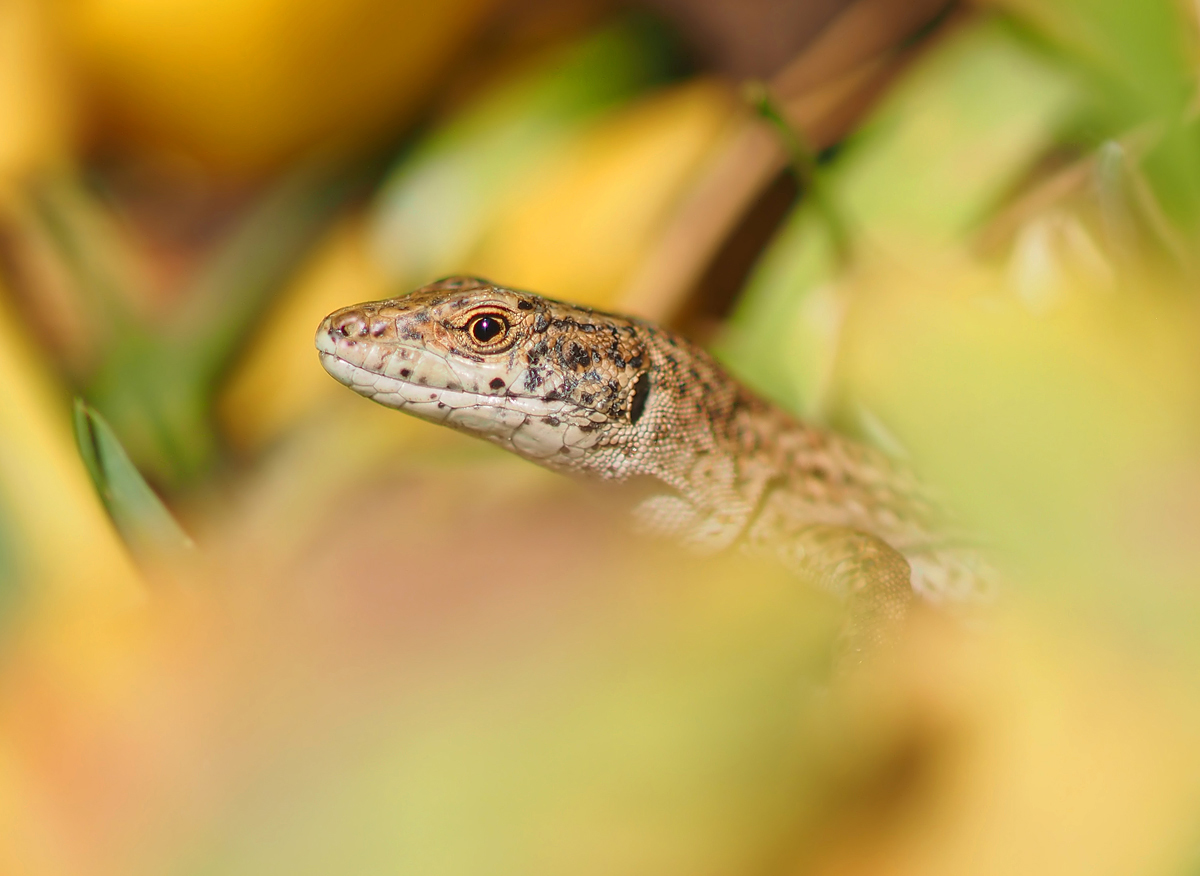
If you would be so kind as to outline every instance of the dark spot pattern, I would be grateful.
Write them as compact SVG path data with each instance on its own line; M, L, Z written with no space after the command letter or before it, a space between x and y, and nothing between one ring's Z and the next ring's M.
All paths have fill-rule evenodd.
M524 383L524 389L529 392L533 392L543 385L544 381L544 375L542 370L530 367L526 372Z
M577 344L572 343L569 348L564 358L564 362L570 367L578 369L586 368L591 362L591 355L589 351Z

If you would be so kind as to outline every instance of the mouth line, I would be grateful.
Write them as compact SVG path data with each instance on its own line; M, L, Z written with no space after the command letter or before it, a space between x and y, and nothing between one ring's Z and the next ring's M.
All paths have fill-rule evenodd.
M335 353L322 350L318 350L319 354L322 358L332 359L345 364L357 370L372 374L379 376L388 377L388 375L366 368ZM403 382L398 378L391 378Z
M323 350L317 350L322 360L332 360L348 367L355 372L369 375L391 381L396 384L401 385L419 390L428 389L432 391L448 391L449 387L440 387L432 386L364 367L360 364L334 353ZM331 376L343 383L336 375Z
M525 425L538 420L556 431L575 427L590 432L598 422L594 415L603 413L593 408L581 407L567 400L550 401L538 395L514 393L507 389L502 395L433 385L400 378L366 368L334 352L319 350L322 363L332 378L353 391L387 407L406 411L421 418L453 427L493 440L509 440ZM469 427L455 418L464 416L461 412L472 408L496 411L490 415L477 414ZM355 380L356 375L368 375L371 380ZM481 425L489 416L494 422L488 426ZM530 451L528 455L542 457Z
M324 350L317 350L322 360L333 360L346 366L358 373L368 374L414 390L465 395L478 399L487 399L499 401L506 399L541 400L539 396L529 395L507 391L503 394L494 394L474 392L461 387L445 387L414 381L364 367L335 353ZM335 375L330 375L354 390L358 388L351 383L347 383Z

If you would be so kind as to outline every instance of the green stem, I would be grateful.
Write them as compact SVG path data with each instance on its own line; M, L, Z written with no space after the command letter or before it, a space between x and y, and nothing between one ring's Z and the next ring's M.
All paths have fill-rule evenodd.
M850 261L852 253L850 234L845 219L820 175L816 155L800 133L787 119L764 82L752 81L746 85L746 98L759 116L774 128L789 159L790 166L804 194L809 197L827 229L838 261L842 266Z

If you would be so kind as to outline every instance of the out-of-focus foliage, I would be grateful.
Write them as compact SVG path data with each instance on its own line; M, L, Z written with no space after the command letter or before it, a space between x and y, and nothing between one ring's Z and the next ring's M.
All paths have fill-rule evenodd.
M98 493L126 542L137 549L179 562L181 553L195 546L133 465L110 426L96 411L77 399L74 411L75 434L80 453Z
M0 307L0 386L4 387L0 413L0 586L0 601L6 614L16 600L27 604L60 603L96 606L109 602L117 605L128 604L140 593L140 585L121 544L88 483L88 476L71 439L69 412L59 391L45 372L38 353L8 305Z
M261 199L193 279L182 307L169 318L145 318L108 293L108 314L112 322L110 340L86 390L87 396L117 427L137 459L165 484L180 484L195 480L211 468L219 445L212 421L213 396L220 378L257 324L264 306L290 278L301 255L317 237L345 196L348 181L304 167ZM106 295L102 287L115 284L113 279L84 273L79 286L87 296ZM86 248L88 243L76 233L73 244Z
M984 217L1050 147L1078 104L1079 95L1069 75L1039 55L1004 24L995 22L951 35L939 51L926 58L864 126L821 179L851 231L855 255L865 260L891 258L902 264L911 249L952 246ZM839 314L848 302L834 284L845 266L838 263L830 232L812 204L801 205L763 260L750 283L723 347L728 357L760 388L811 418L826 419L830 378L841 329Z
M597 4L168 2L12 0L0 15L0 243L0 657L0 874L406 873L435 874L1184 874L1195 868L1200 739L1200 308L1197 301L1197 26L1193 10L1168 1L1011 0L957 5L917 37L914 8L858 0L767 89L784 108L827 106L819 134L798 130L795 142L851 132L814 167L826 209L804 192L763 250L783 150L736 100L740 84L685 65L670 28L612 15ZM755 386L807 417L856 434L915 464L1006 572L1006 592L975 628L922 610L888 664L833 683L828 664L840 607L772 566L678 554L614 522L619 503L469 439L369 404L326 378L312 351L312 331L327 311L468 270L565 298L638 312L639 270L678 251L680 229L705 227L712 269L762 253L716 337L719 353ZM77 391L104 416L82 418L85 457L121 528L111 526L72 442L69 398ZM700 216L733 178L767 185L744 215ZM742 26L771 5L697 0L709 20ZM149 551L137 531L180 542L169 508L200 547ZM388 135L396 143L386 165L359 157ZM716 324L708 289L683 304ZM467 41L493 10L486 39Z
M984 2L1009 11L1039 40L1052 46L1062 65L1089 82L1090 114L1079 133L1087 139L1141 131L1150 142L1142 163L1157 195L1173 221L1194 235L1200 216L1200 170L1194 158L1200 149L1200 121L1196 117L1197 14L1195 6L1166 0L1129 3L1122 0L997 0Z

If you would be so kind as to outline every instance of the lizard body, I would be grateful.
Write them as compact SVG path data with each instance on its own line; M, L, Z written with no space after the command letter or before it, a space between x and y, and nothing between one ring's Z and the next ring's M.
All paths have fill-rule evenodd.
M636 512L645 524L700 548L719 550L735 545L774 556L847 599L872 629L903 616L913 593L935 602L976 600L987 587L974 551L948 539L934 506L910 474L873 449L803 423L753 394L725 371L707 351L652 323L566 304L471 277L451 277L399 298L347 307L325 318L315 335L323 366L338 381L379 403L482 437L549 468L617 482L642 482L648 489Z

